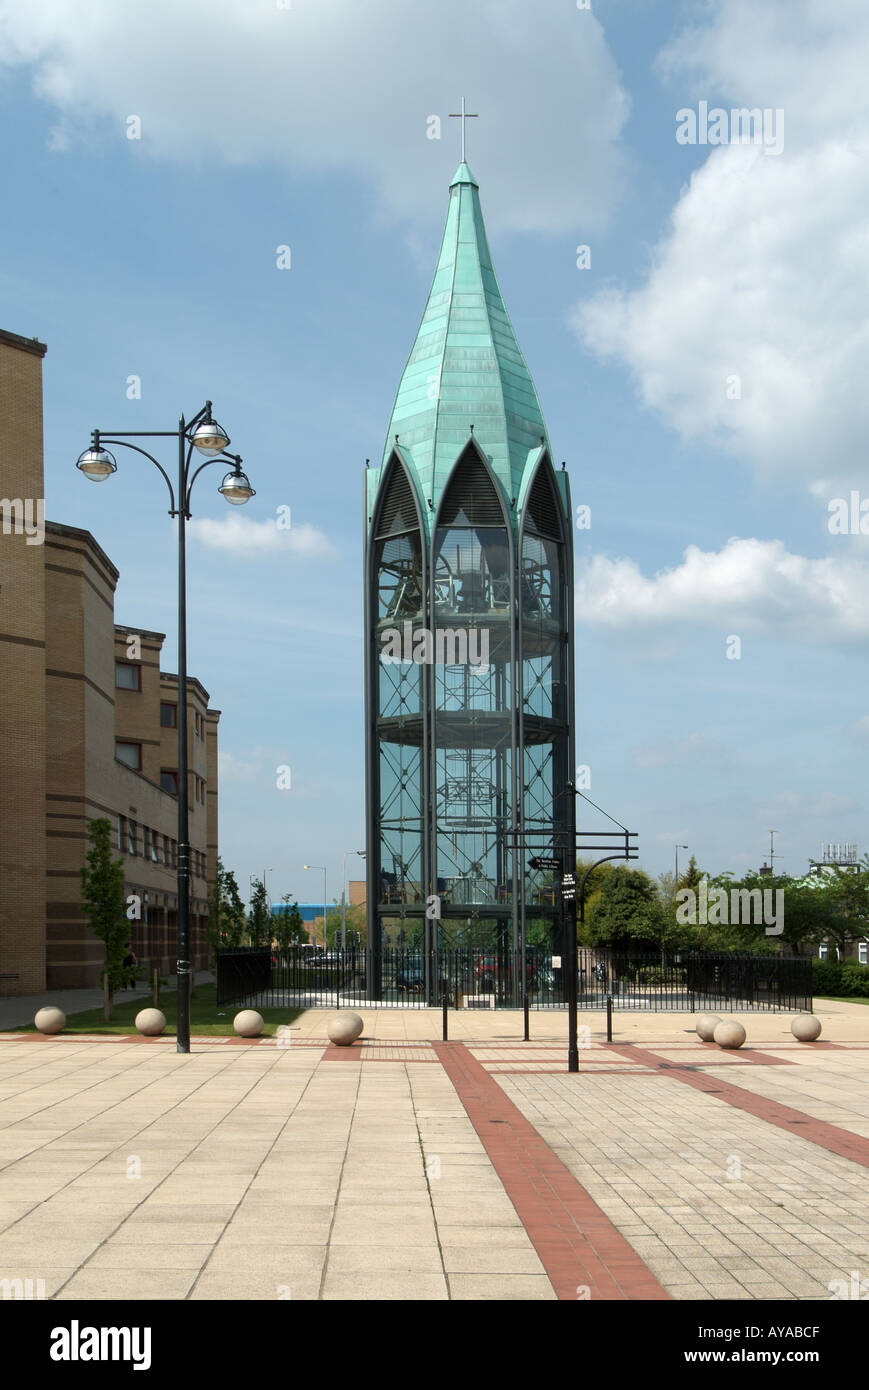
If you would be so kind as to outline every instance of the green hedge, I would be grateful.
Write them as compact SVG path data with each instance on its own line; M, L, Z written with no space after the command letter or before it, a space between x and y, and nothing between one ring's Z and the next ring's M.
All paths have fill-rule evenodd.
M854 961L838 962L814 958L812 962L813 972L813 993L817 996L834 996L845 997L850 996L869 997L869 966L863 966Z

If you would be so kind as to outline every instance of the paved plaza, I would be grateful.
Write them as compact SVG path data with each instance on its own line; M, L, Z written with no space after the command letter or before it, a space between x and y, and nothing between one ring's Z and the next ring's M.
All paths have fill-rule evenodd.
M439 1011L364 1010L365 1032L353 1049L334 1048L325 1038L329 1011L308 1011L279 1039L202 1038L182 1057L171 1040L0 1035L0 1280L33 1280L49 1299L381 1300L754 1299L830 1300L836 1281L869 1276L866 1170L869 1157L869 1007L817 1001L823 1041L799 1045L782 1015L744 1015L749 1043L731 1054L697 1040L690 1015L616 1014L611 1045L600 1014L581 1015L581 1072L566 1073L566 1015L532 1013L530 1042L522 1041L522 1014L469 1011L450 1013L450 1042L442 1043Z

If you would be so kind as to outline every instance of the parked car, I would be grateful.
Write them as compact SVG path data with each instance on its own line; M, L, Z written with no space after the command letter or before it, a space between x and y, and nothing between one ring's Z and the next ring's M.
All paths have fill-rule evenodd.
M412 961L398 967L394 981L396 989L407 994L422 994L425 990L425 977L423 967Z
M495 956L486 956L478 958L474 967L475 982L480 993L494 993L497 987L510 988L512 981L512 974L509 964ZM549 965L537 961L532 957L526 957L526 980L529 991L551 988L553 983L553 974Z

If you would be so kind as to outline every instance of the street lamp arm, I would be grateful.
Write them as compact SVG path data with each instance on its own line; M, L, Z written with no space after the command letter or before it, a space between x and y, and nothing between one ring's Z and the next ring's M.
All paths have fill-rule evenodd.
M97 442L97 447L104 443L120 446L138 453L149 460L161 473L169 490L171 505L170 515L174 517L177 513L175 494L169 475L157 459L147 451L139 446L131 444L125 439L119 439L108 437L95 430L94 435Z
M191 519L190 504L193 486L198 476L204 469L213 464L223 462L230 462L238 468L242 461L241 456L224 453L205 459L197 468L188 482L186 481L193 447L192 442L187 455L185 470L185 481L186 485L185 500L185 511L187 518Z
M606 855L594 862L586 871L582 879L579 890L580 916L580 922L584 924L585 889L586 883L593 870L602 864L611 860L625 858L624 853Z
M196 426L200 423L211 418L212 406L212 401L207 401L197 414L186 424L186 431L195 430Z

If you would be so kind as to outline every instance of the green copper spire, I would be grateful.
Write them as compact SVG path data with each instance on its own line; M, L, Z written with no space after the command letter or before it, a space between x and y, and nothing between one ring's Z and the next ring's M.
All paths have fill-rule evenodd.
M397 436L401 454L414 480L429 530L442 492L458 458L473 433L503 487L508 505L514 500L519 504L547 433L534 386L518 344L495 275L481 211L478 185L468 165L461 163L451 184L449 209L437 266L423 318L398 390L388 430L383 465L389 460ZM369 497L373 499L381 469L369 470Z

